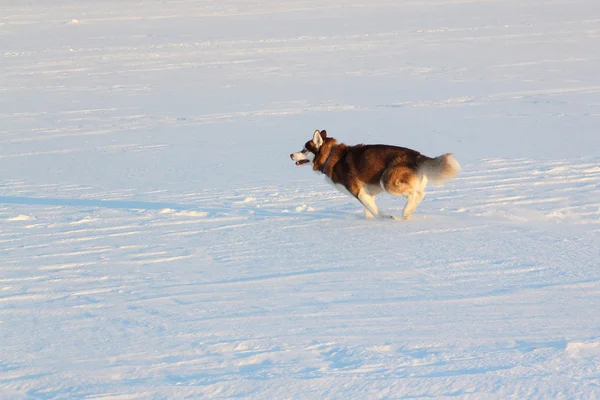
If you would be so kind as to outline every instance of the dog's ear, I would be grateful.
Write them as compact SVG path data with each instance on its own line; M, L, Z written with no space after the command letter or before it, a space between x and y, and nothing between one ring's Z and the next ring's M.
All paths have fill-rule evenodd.
M322 130L321 129L320 134L323 140L327 137L327 133L326 130Z
M312 142L314 143L317 148L320 148L323 143L324 140L319 130L315 130Z

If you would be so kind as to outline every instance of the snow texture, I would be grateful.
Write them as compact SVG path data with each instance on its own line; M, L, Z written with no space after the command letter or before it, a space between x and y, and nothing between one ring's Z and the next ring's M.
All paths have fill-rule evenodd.
M0 2L0 399L172 399L195 398L325 399L434 398L495 399L600 399L600 52L600 3L596 0L453 0L149 1L111 0L94 2L33 0ZM307 167L295 167L288 154L300 150L315 129L324 129L344 143L385 143L413 148L431 156L453 151L465 170L443 187L431 187L411 221L365 220L358 202L334 190ZM384 195L377 199L380 209L400 215L405 200Z

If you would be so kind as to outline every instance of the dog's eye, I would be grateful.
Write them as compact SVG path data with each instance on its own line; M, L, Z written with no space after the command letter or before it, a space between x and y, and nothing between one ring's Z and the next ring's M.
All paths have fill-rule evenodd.
M302 153L306 155L307 154L311 151L308 151L310 150L304 149L303 148Z

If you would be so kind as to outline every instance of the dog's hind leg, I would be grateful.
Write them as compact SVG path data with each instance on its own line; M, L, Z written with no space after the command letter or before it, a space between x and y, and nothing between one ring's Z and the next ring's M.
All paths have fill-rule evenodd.
M424 196L424 191L427 184L427 179L423 174L420 179L417 185L410 191L406 194L407 202L404 208L403 213L403 218L408 220L421 202Z
M418 204L419 198L419 194L415 191L411 191L407 196L407 202L403 210L403 218L406 220L410 218L415 210Z
M403 210L403 219L409 219L424 195L424 186L427 181L423 181L423 177L418 176L414 169L401 165L389 167L384 173L381 180L381 184L387 193L397 196L403 196L407 197L407 202Z
M424 175L422 175L420 180L419 185L415 190L415 198L413 208L411 212L412 213L421 202L422 201L425 194L425 188L427 184L428 180L427 179ZM408 201L407 204L408 206Z

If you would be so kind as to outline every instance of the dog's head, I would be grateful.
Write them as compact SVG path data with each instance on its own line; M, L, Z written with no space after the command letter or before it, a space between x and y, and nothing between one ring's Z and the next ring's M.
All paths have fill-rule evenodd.
M307 164L312 163L318 153L326 138L327 134L325 130L320 131L316 130L311 141L307 141L302 151L290 154L290 158L294 161L296 161L296 165L299 166Z

